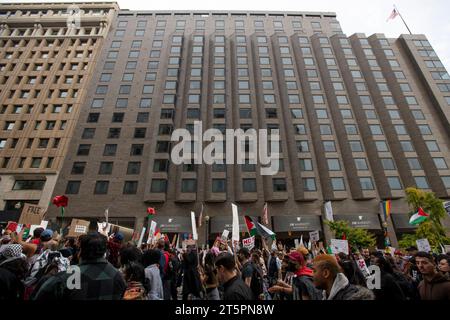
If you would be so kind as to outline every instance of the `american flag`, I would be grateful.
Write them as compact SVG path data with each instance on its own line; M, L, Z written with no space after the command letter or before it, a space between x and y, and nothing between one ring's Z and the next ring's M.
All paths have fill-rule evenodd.
M263 210L263 224L268 225L269 225L268 212L268 206L267 201L264 205Z
M387 21L395 19L399 14L395 8L394 8L392 12L388 18Z

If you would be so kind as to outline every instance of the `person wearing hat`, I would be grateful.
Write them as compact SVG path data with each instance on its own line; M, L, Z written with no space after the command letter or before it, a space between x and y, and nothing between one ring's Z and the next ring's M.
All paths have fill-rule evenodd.
M119 257L119 253L122 247L122 243L124 238L123 234L119 232L118 232L113 235L112 234L110 238L108 241L107 247L108 249L107 254L107 258L110 263L116 268L120 268Z
M288 256L287 271L294 273L291 284L283 281L278 281L277 285L269 288L269 292L274 293L283 293L289 295L291 295L293 300L322 300L322 293L314 287L313 280L313 271L307 267L303 254L298 251L293 251Z
M0 300L22 300L23 298L24 289L22 281L25 277L28 271L28 264L25 256L22 252L22 246L19 244L7 244L0 247Z

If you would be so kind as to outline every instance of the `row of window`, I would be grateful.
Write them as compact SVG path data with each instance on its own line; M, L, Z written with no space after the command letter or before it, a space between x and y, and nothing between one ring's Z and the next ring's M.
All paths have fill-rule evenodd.
M140 36L144 35L144 32L147 25L147 21L141 20L136 22L136 36ZM225 20L214 20L214 25L217 30L223 30L225 27ZM254 20L253 23L254 28L259 30L264 29L264 20ZM175 25L177 30L183 30L186 25L186 20L176 20ZM206 24L206 20L195 20L195 29L204 29ZM245 20L235 20L234 25L236 29L245 29ZM303 25L301 21L291 21L292 29L297 30L302 29ZM284 26L282 21L273 21L273 28L277 30L283 30ZM155 28L166 28L168 22L164 20L157 20ZM316 21L312 21L310 22L312 29L318 30L322 28L321 22ZM117 25L119 28L123 28L127 27L129 21L119 21ZM339 23L332 21L330 24L331 28L336 29L340 29ZM118 29L115 36L123 36L126 30Z
M153 179L150 188L150 193L167 193L168 182L166 179ZM197 179L182 179L181 184L181 192L186 193L193 193L197 192ZM256 179L250 178L244 178L242 181L242 192L247 193L253 193L257 192L257 184ZM212 179L211 183L212 193L225 193L227 184L226 179ZM272 178L272 187L274 192L287 192L287 186L285 178ZM317 191L316 181L315 178L301 178L304 192L312 192ZM81 181L73 180L67 182L65 194L78 194L81 186ZM333 191L346 191L344 178L336 177L338 178L329 178ZM138 185L138 181L125 181L123 187L123 194L137 194ZM96 182L94 189L94 194L107 194L110 182L102 180ZM367 191L374 190L374 185L371 177L359 177L361 189ZM398 177L387 177L388 184L391 190L403 190L403 187ZM426 177L420 176L414 178L417 187L423 189L429 189L429 185ZM446 188L450 188L450 177L445 175L442 179Z
M22 114L24 111L24 114L31 114L33 110L34 106L35 105L13 105L8 111L8 105L3 105L0 109L0 114ZM50 113L55 114L59 114L63 112L63 110L67 113L71 113L73 109L73 105L66 105L64 108L63 105L55 104L50 106L48 105L42 105L41 112L43 114L48 112L46 111L50 111Z
M43 123L44 124L43 129L48 130L65 130L68 121L64 120L58 121L52 120L50 121L35 121L34 128L34 130L38 130L41 129ZM6 131L11 131L15 129L16 127L16 121L5 121L3 125L2 129ZM24 130L26 127L28 123L27 121L20 121L17 125L17 130ZM57 123L59 123L58 127Z
M30 148L34 145L34 141L36 140L38 141L37 148L44 149L51 145L52 148L58 148L60 143L61 138L28 138L27 141L26 148ZM10 138L10 143L9 148L14 149L17 145L20 139L16 138L12 138L11 140ZM0 138L0 150L6 148L7 140L6 138ZM49 142L52 140L52 143Z
M51 169L54 162L54 157L43 158L41 157L35 157L29 158L25 157L21 157L18 164L17 168L24 168L26 167L34 169L38 169L42 168L42 165L45 164L44 168ZM1 168L7 168L10 162L11 162L11 158L9 157L4 157L1 166Z

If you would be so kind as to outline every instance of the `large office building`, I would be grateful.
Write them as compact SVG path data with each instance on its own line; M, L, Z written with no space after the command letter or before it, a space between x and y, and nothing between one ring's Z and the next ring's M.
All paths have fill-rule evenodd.
M0 4L0 211L0 221L16 220L25 202L47 207L50 200L69 145L94 67L94 62L111 25L117 5L113 3L79 3L75 8L67 4L48 3L36 4Z
M389 234L395 246L399 234L415 231L408 223L409 208L405 200L405 187L415 187L434 192L442 199L450 199L450 138L450 88L449 75L424 35L403 35L396 39L386 38L383 34L346 36L342 31L334 13L316 12L133 11L112 9L116 6L110 3L111 27L106 29L95 58L83 56L92 68L82 85L86 93L78 97L79 105L76 115L67 115L65 107L71 99L57 100L64 82L55 87L53 101L48 98L52 85L46 87L31 114L26 111L30 100L21 100L21 93L31 85L26 82L33 71L23 71L23 81L17 74L7 82L9 88L15 88L13 98L3 79L1 97L0 138L3 142L0 156L4 168L0 169L2 188L16 185L25 173L57 180L52 195L66 194L70 199L65 218L75 217L101 221L107 208L110 222L138 229L147 222L147 207L154 207L157 213L154 218L162 231L170 235L191 233L190 211L195 211L198 216L203 206L203 220L199 232L200 241L214 238L231 224L231 203L237 203L240 215L261 216L267 202L271 227L280 239L308 238L308 232L318 229L327 241L331 237L325 225L324 202L331 201L335 220L347 220L354 227L367 229L376 234L381 245L383 236L379 201L392 199L392 216L387 222ZM174 165L170 152L176 143L170 140L173 129L184 128L194 133L194 121L201 121L204 129L279 129L281 140L278 149L281 155L279 172L274 175L260 175L261 164L194 164ZM39 136L30 148L26 148L37 121L41 121L43 135L48 121L56 121L56 129L67 116L67 127L73 131L60 148L39 150ZM8 45L2 45L2 70L15 61L25 65L30 57L8 57ZM15 39L4 27L15 13L1 16L3 44L13 43ZM57 219L59 211L51 205L47 215ZM47 169L48 157L53 157L55 162L51 172ZM39 154L41 159L40 169L32 168ZM27 132L19 131L21 123L28 123ZM52 113L55 104L63 109L59 114ZM69 72L70 68L61 73L61 82ZM11 196L17 191L8 191L0 197ZM63 163L59 173L57 156ZM11 147L14 139L19 140L15 149ZM50 133L44 137L52 140L55 133ZM66 50L58 50L62 60ZM8 75L3 70L0 80ZM17 106L23 113L15 114ZM241 230L246 230L242 220Z

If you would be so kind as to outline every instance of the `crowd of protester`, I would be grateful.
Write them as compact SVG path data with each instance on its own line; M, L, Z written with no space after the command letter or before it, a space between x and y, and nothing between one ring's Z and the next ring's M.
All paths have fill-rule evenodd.
M23 235L6 231L0 238L0 299L19 300L217 300L450 300L450 254L438 255L419 251L414 247L389 253L382 251L371 251L365 247L348 255L341 253L336 255L323 252L313 254L306 247L290 248L283 246L269 248L262 240L262 247L249 250L245 248L233 249L217 241L211 249L199 249L194 245L187 245L182 249L172 247L170 242L160 239L151 245L144 244L138 247L132 242L125 242L122 233L107 236L96 232L73 238L64 239L53 230L37 228L29 239L24 240ZM369 266L377 266L379 271L379 285L373 287L369 283L377 283L374 275L366 271ZM365 269L358 265L362 259L365 263Z

